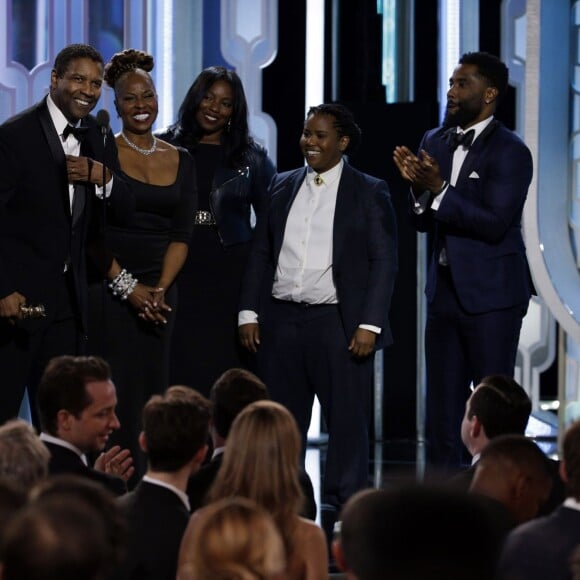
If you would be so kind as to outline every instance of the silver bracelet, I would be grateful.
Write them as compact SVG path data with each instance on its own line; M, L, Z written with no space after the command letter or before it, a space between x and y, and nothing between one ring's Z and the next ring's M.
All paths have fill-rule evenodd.
M114 296L119 296L121 300L126 300L128 297L134 290L138 280L131 275L126 269L122 269L116 277L108 284Z

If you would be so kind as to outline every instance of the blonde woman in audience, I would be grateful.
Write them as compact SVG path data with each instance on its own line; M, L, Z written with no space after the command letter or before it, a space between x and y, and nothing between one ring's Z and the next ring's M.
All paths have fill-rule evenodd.
M324 533L316 524L298 516L303 497L298 479L299 459L301 441L296 422L288 410L281 405L272 401L260 401L247 406L235 420L229 435L222 465L209 495L210 504L224 498L241 497L253 500L270 514L282 538L287 558L287 565L282 577L292 580L322 580L328 577L328 552ZM181 545L179 567L189 559L188 553L200 522L209 506L195 513L190 521Z
M286 558L282 538L271 516L253 501L239 497L220 500L202 510L196 523L194 532L188 536L188 545L183 546L184 560L178 572L178 580L255 580L284 578L282 574L286 566Z

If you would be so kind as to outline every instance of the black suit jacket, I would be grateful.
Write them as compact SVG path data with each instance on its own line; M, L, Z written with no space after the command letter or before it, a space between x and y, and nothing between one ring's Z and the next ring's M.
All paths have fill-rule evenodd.
M434 299L436 289L438 256L444 243L452 279L461 305L469 314L489 312L527 303L533 290L521 230L521 217L533 171L531 152L519 137L494 119L471 146L463 164L455 186L449 186L437 212L429 209L418 215L413 210L414 200L410 197L410 216L416 228L421 232L429 231L434 234L433 249L429 264L426 293L429 303ZM438 161L442 178L449 180L453 155L449 150L444 128L427 131L419 145Z
M103 202L121 221L129 221L134 205L134 200L127 182L120 172L113 133L109 131L105 150L94 117L88 116L81 123L90 129L81 145L81 154L104 163L114 172L113 191L105 203L94 196L94 184L78 184L75 194L74 212L70 207L65 155L44 98L40 103L10 119L0 126L0 166L2 174L0 181L0 298L17 291L24 295L29 304L40 303L45 305L48 318L44 321L34 321L33 328L49 323L53 305L57 303L56 289L63 287L57 281L62 278L64 262L69 262L73 274L80 322L86 329L86 278L85 243L92 218L98 218Z
M127 492L126 483L120 478L96 470L86 466L78 455L73 451L59 445L47 442L44 442L50 453L49 472L50 475L66 474L73 474L88 478L104 486L117 497Z
M388 314L397 268L397 237L395 217L386 182L358 171L345 162L338 188L333 228L333 260L332 269L339 302L339 309L347 340L351 339L358 325L363 323L379 327L383 330L377 338L378 348L392 343ZM301 168L275 176L270 187L271 195L266 213L257 223L255 237L244 275L240 305L240 310L251 310L260 313L264 299L271 294L275 271L283 241L287 218L293 202L306 176L307 168Z
M129 540L126 560L116 576L119 580L175 580L180 543L188 523L190 514L178 496L172 491L161 486L142 481L134 491L119 499L119 504L127 513L129 524Z

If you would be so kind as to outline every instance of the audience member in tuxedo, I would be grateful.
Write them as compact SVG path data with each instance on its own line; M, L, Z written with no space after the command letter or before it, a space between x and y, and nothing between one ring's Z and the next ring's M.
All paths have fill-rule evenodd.
M126 492L126 481L133 475L132 459L128 450L121 450L119 446L114 446L104 452L105 447L112 432L120 427L115 411L117 398L115 387L111 379L110 366L100 357L76 357L65 355L53 358L47 366L39 384L37 402L42 431L40 436L50 452L49 474L71 473L84 476L101 483L117 496ZM88 463L87 454L100 453L92 467Z
M465 412L461 426L461 439L472 457L471 467L458 473L450 482L459 489L468 490L475 472L475 467L480 457L482 451L492 438L500 435L509 434L524 435L531 411L531 400L525 391L513 378L503 375L491 375L481 380L465 404Z
M533 520L513 530L507 538L500 563L500 575L502 580L517 580L572 579L572 571L570 559L576 547L580 545L580 422L575 422L565 433L563 444L563 459L561 465L561 475L567 485L567 496L563 504L550 515Z
M470 492L484 497L490 513L495 516L499 526L506 531L537 516L543 503L548 499L552 482L551 468L548 459L537 445L531 440L521 435L503 435L493 439L482 451L470 488Z
M188 153L153 136L152 127L158 115L158 98L151 74L154 64L153 57L143 51L128 49L114 55L105 67L105 81L114 91L116 109L123 126L116 138L120 166L135 196L136 208L132 222L127 225L110 219L107 224L103 249L92 248L103 260L100 273L89 287L90 353L103 355L111 366L118 393L117 414L124 428L111 436L115 443L131 450L138 476L143 475L147 464L138 446L142 409L152 395L162 393L169 385L169 349L177 308L177 291L174 282L187 256L197 200L192 183L195 173L193 161ZM103 293L103 280L105 275L111 290Z
M133 201L129 187L118 171L117 153L113 136L109 130L105 148L95 118L89 115L99 100L103 78L103 59L95 48L82 44L73 44L58 52L51 75L49 94L39 103L0 125L0 165L2 172L0 183L0 366L4 372L0 394L0 423L17 416L26 386L32 402L35 398L36 386L44 368L52 357L62 354L83 354L87 337L86 303L87 299L85 245L92 218L102 215L103 179L103 163L107 164L105 193L109 213L128 220L132 213Z
M250 580L255 579L272 580L286 577L282 574L286 567L286 559L282 538L271 516L254 502L245 498L233 497L218 501L204 509L198 520L195 533L187 539L192 543L183 547L187 559L182 564L178 572L177 580L216 580L223 579Z
M220 66L210 66L202 71L193 82L180 107L176 123L156 135L174 145L186 148L196 161L196 175L190 184L191 190L197 190L199 201L191 244L192 249L179 276L178 287L180 309L175 325L171 348L170 379L172 383L189 385L206 395L209 388L221 373L232 367L247 366L250 362L237 341L236 320L241 280L253 235L254 215L259 216L267 202L267 189L275 169L264 148L250 136L248 124L248 108L243 85L237 73Z
M339 103L312 106L307 115L300 140L300 146L308 167L276 175L270 187L270 204L262 220L258 220L256 234L245 273L240 302L239 332L242 345L257 354L258 374L267 385L272 398L287 407L295 417L302 435L304 455L314 395L320 400L329 435L322 502L338 509L355 491L368 486L368 420L372 385L374 352L392 341L388 319L389 307L397 269L397 238L395 217L386 182L357 171L343 158L360 144L361 132L350 111Z
M0 580L104 580L110 570L110 547L108 543L106 527L102 516L89 504L76 497L71 498L63 496L44 501L32 503L19 513L8 526L0 554L1 565Z
M162 395L154 395L147 403L143 411L143 431L140 436L140 443L148 458L148 468L146 474L135 490L119 500L126 512L129 520L129 541L127 557L116 578L123 580L133 578L141 580L175 580L180 543L190 517L190 507L186 492L188 477L199 468L206 456L208 431L210 416L210 402L195 390L182 386L172 386Z
M340 532L333 543L333 552L340 569L344 571L348 580L454 580L493 580L499 551L499 540L485 511L475 497L440 488L411 485L391 490L363 490L350 499L341 512Z
M222 464L223 455L230 430L234 420L241 411L250 404L256 401L269 399L266 385L254 374L244 369L234 368L223 373L212 386L210 393L210 398L212 405L212 417L210 423L210 433L213 446L213 453L210 461L190 477L187 488L192 512L202 506ZM301 515L313 520L316 518L316 505L312 483L307 473L301 468L299 472L299 480L305 500Z
M86 504L100 515L105 526L108 552L107 560L111 570L115 570L120 564L125 554L127 539L127 523L125 517L116 501L115 496L99 483L88 478L77 475L63 474L52 476L40 483L31 490L30 497L31 502L38 503L57 501L62 498L78 500Z
M416 230L432 235L432 252L428 266L426 290L427 312L425 347L427 382L426 407L426 428L428 461L432 464L452 468L460 465L463 450L460 438L460 427L470 384L478 384L484 376L492 374L513 375L521 324L533 289L521 231L521 217L533 171L530 151L520 138L494 118L497 105L507 89L508 68L496 57L482 51L462 55L450 79L445 119L442 126L428 131L421 140L418 156L404 146L395 148L394 160L403 178L410 183L409 214Z
M324 533L314 522L298 516L303 499L298 479L298 470L300 454L300 435L295 421L289 411L281 405L272 401L258 401L247 406L237 417L232 426L224 454L223 462L209 496L209 503L226 498L237 496L253 500L270 513L282 537L288 562L284 577L290 580L308 578L327 578L328 552ZM179 559L179 567L189 560L188 550L197 531L198 522L207 506L197 511L191 519L183 539Z
M0 481L11 483L20 489L28 491L38 482L44 480L48 474L48 466L50 458L50 454L33 427L24 421L19 419L9 421L0 427Z

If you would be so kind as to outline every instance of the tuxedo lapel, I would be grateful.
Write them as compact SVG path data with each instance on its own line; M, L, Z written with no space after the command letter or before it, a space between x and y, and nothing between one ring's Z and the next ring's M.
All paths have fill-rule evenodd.
M349 221L352 217L355 209L355 197L352 168L345 161L337 192L333 229L333 263L336 264L342 251L347 235Z
M499 126L499 121L493 120L472 144L462 166L456 182L461 183L468 179L478 164L479 158L485 148L488 139L495 129Z
M66 160L63 148L51 118L45 99L38 105L38 114L41 127L53 158L58 169L61 185L60 189L61 193L61 199L65 213L70 218L71 216L70 203L68 187L68 180L66 168Z

